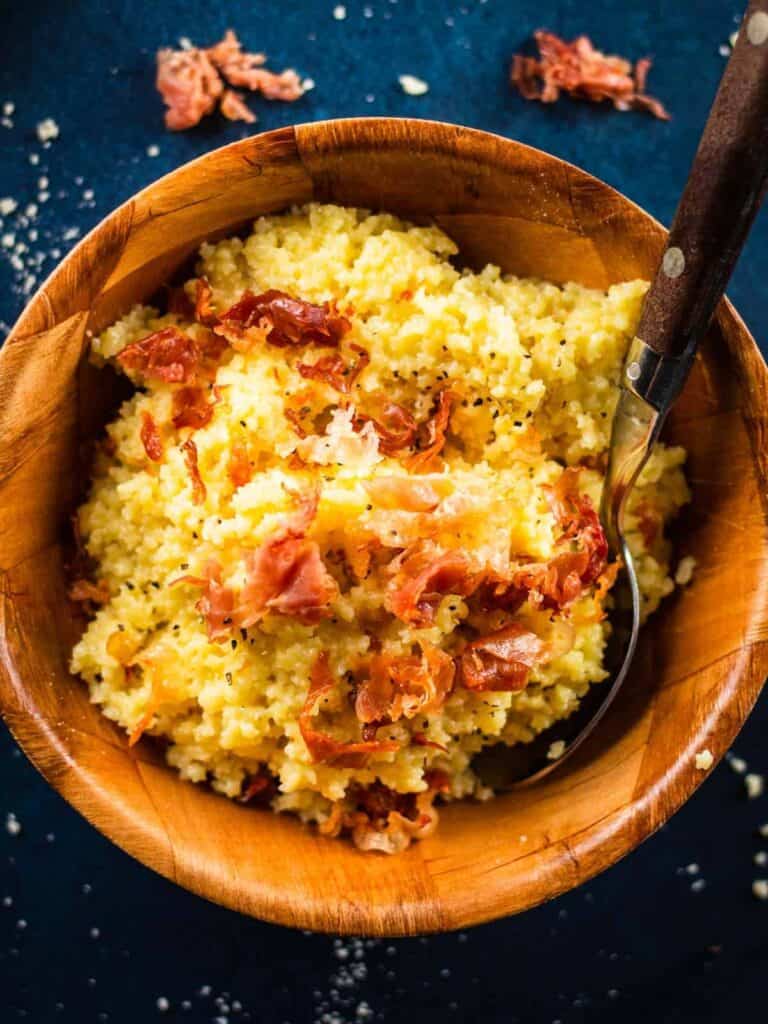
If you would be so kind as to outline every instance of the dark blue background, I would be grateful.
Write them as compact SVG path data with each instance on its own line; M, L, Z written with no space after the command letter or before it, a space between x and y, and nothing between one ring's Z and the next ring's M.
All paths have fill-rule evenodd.
M661 833L596 882L541 909L457 936L335 946L333 940L268 926L211 906L160 879L111 846L47 787L3 732L0 738L0 1021L136 1024L154 1020L304 1022L476 1020L486 1022L721 1022L765 1019L768 904L752 899L751 880L768 872L751 863L761 844L755 829L768 818L768 798L747 801L742 779L725 764ZM71 228L87 230L124 198L167 170L248 130L214 118L183 136L163 133L161 104L153 88L153 51L185 34L206 45L232 25L251 48L266 50L276 69L292 64L317 87L294 106L254 101L262 128L343 115L386 114L421 116L465 123L521 139L573 161L615 185L663 220L669 221L725 60L718 51L733 30L740 5L732 0L555 2L371 0L368 17L360 0L347 0L347 19L332 18L333 0L283 4L205 0L48 0L3 0L0 99L16 103L13 128L0 127L0 195L36 203L38 175L48 176L51 198L41 203L23 265L42 253L44 271L71 245ZM507 60L541 24L569 36L584 31L608 51L658 58L649 83L675 114L672 123L566 101L552 109L521 101L506 85ZM764 305L768 250L765 215L757 225L730 291L758 339L768 339L768 312ZM21 308L28 267L12 268L9 250L0 248L0 320L11 323ZM736 745L753 770L768 769L763 740L768 708L764 700ZM427 79L431 92L420 98L405 97L395 79L405 71ZM46 150L35 139L35 124L49 115L59 123L61 136ZM12 837L1 825L6 813L15 811L23 831ZM697 875L682 870L693 861L701 867ZM170 1001L168 1012L157 1008L158 996ZM29 153L40 153L39 166L30 166ZM18 214L2 227L13 231Z

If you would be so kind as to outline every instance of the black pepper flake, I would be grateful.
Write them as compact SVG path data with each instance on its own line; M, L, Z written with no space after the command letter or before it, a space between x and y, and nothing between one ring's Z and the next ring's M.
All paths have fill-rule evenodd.
M365 506L366 510L366 511L370 511L373 509L373 505L372 504L368 504Z
M101 672L97 672L94 677L95 681L99 683L103 681L103 676Z
M189 563L185 562L180 564L180 569L184 570L188 570L190 566L189 567Z
M236 649L238 644L236 639L232 638L234 639L231 639L231 645L232 651Z
M494 420L498 418L499 414L500 414L498 409L495 409L492 414L492 417Z
M150 581L150 585L154 588L158 590L160 589L160 583L157 581L152 580L154 581Z
M125 626L121 623L117 623L117 627L120 632L124 632L125 630Z
M478 407L483 405L483 397L479 397L475 399L473 403L473 407Z
M135 585L130 581L126 581L125 585L128 590L132 591L135 589Z
M490 352L489 354L489 358L491 359L495 359L496 357L496 353L494 352Z
M565 346L566 342L566 340L565 339L561 339L559 343L560 346Z
M522 421L518 420L515 420L514 422L514 426L517 427L522 427L523 425Z
M229 686L232 684L232 673L228 671L225 674L225 678Z

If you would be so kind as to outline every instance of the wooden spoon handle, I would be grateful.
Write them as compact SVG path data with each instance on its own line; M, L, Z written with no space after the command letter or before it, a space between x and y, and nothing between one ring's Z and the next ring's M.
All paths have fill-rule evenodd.
M749 5L713 105L689 177L677 209L665 253L645 301L637 336L660 355L678 356L695 348L707 327L724 290L762 198L768 173L768 0L754 0Z

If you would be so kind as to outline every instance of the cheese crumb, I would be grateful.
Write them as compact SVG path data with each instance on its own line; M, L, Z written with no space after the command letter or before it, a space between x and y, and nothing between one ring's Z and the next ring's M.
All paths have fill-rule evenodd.
M707 748L695 754L695 766L697 770L706 771L712 767L714 760L712 753Z
M2 111L5 116L9 117L13 115L15 111L15 103L11 101L7 101L3 103Z
M691 875L695 875L699 873L700 869L699 864L694 862L687 865L684 869L687 874Z
M411 96L420 96L426 94L429 90L429 86L427 82L415 76L408 74L398 76L399 83L404 93Z
M764 776L754 773L748 773L744 778L745 787L749 798L753 799L761 796L764 790Z
M157 157L160 152L159 146L155 144L151 144L147 147L146 152L149 157Z
M347 14L346 7L340 4L333 7L333 18L336 20L344 20Z
M674 578L676 584L680 586L687 585L691 581L697 563L695 558L691 556L686 556L681 558L677 566Z
M13 213L17 208L18 204L16 200L10 197L0 198L0 216L7 216Z
M704 878L699 878L692 882L690 887L691 891L695 892L699 892L703 890L706 886L706 882Z
M46 118L38 123L36 131L38 138L43 144L57 138L60 134L58 124L51 118Z
M553 761L559 759L565 751L566 745L564 740L559 740L550 744L547 754L547 759Z
M755 897L760 900L768 900L768 880L764 879L755 879L752 884L752 892Z
M9 812L6 817L5 827L9 835L18 836L21 832L22 828L20 823L13 812Z
M306 78L302 80L301 86L303 91L306 92L310 91L315 88L316 82L311 78Z
M760 866L764 866L768 864L768 852L764 851L758 851L754 856L753 860L756 865Z
M735 773L744 774L747 770L747 762L743 759L737 756L733 756L728 759L731 768Z
M159 1012L167 1012L170 1008L170 1003L168 999L163 996L159 996L156 1001L156 1006Z

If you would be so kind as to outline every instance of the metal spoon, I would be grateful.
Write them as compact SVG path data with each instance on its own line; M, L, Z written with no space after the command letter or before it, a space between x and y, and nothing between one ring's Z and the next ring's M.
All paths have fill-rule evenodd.
M764 194L768 176L768 0L754 0L748 6L733 51L720 84L679 204L662 259L645 301L638 330L626 356L613 424L600 516L614 558L620 559L623 567L614 589L613 631L605 662L615 670L611 683L592 686L575 714L544 732L531 743L508 748L500 744L478 754L472 765L484 782L498 789L531 785L560 767L591 735L624 683L636 649L640 620L640 596L634 562L622 529L625 502L659 435L665 419L688 377L697 349L722 296ZM555 761L548 758L552 742L564 740L565 750Z

